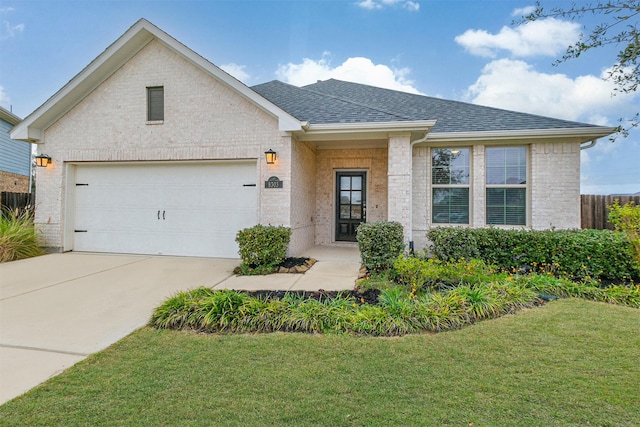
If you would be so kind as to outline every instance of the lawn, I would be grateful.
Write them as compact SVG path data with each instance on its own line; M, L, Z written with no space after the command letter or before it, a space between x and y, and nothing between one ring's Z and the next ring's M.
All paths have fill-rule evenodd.
M637 426L640 419L640 310L575 299L566 299L451 332L390 338L298 334L210 335L143 328L104 351L89 358L23 396L0 406L0 425L54 426L119 425L169 426L188 425L314 425L331 426L374 425L493 426L588 425Z

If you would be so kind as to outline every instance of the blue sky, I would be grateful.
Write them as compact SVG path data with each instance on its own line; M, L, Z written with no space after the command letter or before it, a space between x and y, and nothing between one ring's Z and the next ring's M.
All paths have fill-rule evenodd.
M548 20L526 25L511 24L534 2L509 0L306 0L293 1L259 0L160 1L150 0L71 1L67 0L0 0L0 104L24 118L44 102L139 19L144 17L195 51L249 85L277 79L298 85L308 84L320 79L336 78L440 97L602 125L617 126L619 117L630 117L639 111L639 96L635 94L612 96L613 86L600 78L613 61L617 50L615 46L587 53L577 60L553 66L553 62L578 35L599 23L599 16L589 16L578 21ZM582 194L640 193L640 131L633 131L629 137L612 143L603 138L594 148L582 152ZM569 2L542 2L544 7L569 6Z

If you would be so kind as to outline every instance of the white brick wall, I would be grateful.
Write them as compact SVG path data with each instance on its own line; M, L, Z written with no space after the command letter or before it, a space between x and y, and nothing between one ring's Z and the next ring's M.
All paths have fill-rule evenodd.
M349 149L316 149L316 172L315 183L316 187L315 240L316 245L329 245L334 242L335 230L334 208L335 204L335 176L337 170L367 170L367 222L387 219L387 148L356 149L352 148Z
M530 194L532 206L531 215L531 225L533 229L557 229L580 228L580 143L563 142L561 143L537 143L531 144L530 153Z
M291 200L290 204L292 208L290 212L292 233L292 239L289 249L290 255L297 255L314 246L315 240L315 231L314 218L316 211L316 156L313 148L306 143L294 141L292 147L291 182Z
M46 130L40 151L53 157L53 165L38 170L36 223L44 235L47 246L60 249L63 245L64 204L66 195L65 176L67 162L226 159L257 159L260 171L258 220L263 223L289 225L290 197L291 186L289 170L291 156L289 138L280 134L277 120L210 75L156 41L152 41L64 116ZM146 90L147 86L164 86L165 98L165 119L163 124L146 124ZM285 181L283 189L265 191L263 181L274 175ZM271 147L278 152L278 164L266 166L263 152Z
M580 152L579 143L563 142L558 143L544 142L534 142L529 144L515 144L528 146L528 228L539 230L554 228L559 229L580 228ZM413 149L413 174L412 187L413 191L412 234L416 249L423 249L427 244L426 232L432 227L431 220L431 147L420 146ZM470 227L486 227L485 192L485 144L476 144L471 147L471 167L472 171L471 186ZM447 147L457 147L463 144L453 143ZM519 225L511 228L521 228Z
M404 230L405 242L408 246L410 236L411 224L411 203L412 199L411 195L412 185L412 155L410 139L410 134L403 134L401 135L394 135L389 138L388 149L388 215L387 219L390 221L396 221L403 225Z

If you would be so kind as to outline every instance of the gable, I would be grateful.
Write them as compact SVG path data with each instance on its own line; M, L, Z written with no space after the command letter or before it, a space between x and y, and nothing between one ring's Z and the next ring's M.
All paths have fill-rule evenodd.
M155 39L149 43L61 118L45 131L45 140L85 149L145 147L170 144L179 145L224 145L231 141L252 141L256 134L278 133L278 120L220 81L193 64ZM151 87L164 87L164 119L160 122L147 122L147 89Z
M157 41L203 71L238 93L256 106L277 119L279 130L284 131L300 130L301 123L281 109L249 89L249 88L144 19L141 19L135 24L76 76L12 130L12 138L32 142L41 142L45 130L74 107L153 40Z

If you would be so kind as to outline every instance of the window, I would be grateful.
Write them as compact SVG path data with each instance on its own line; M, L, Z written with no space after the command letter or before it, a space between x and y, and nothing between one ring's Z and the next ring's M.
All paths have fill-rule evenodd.
M455 224L469 224L470 166L470 148L439 148L432 150L432 223Z
M486 152L486 223L490 225L526 225L527 169L526 147L487 147Z
M147 121L164 121L164 88L161 86L157 87L147 87Z

